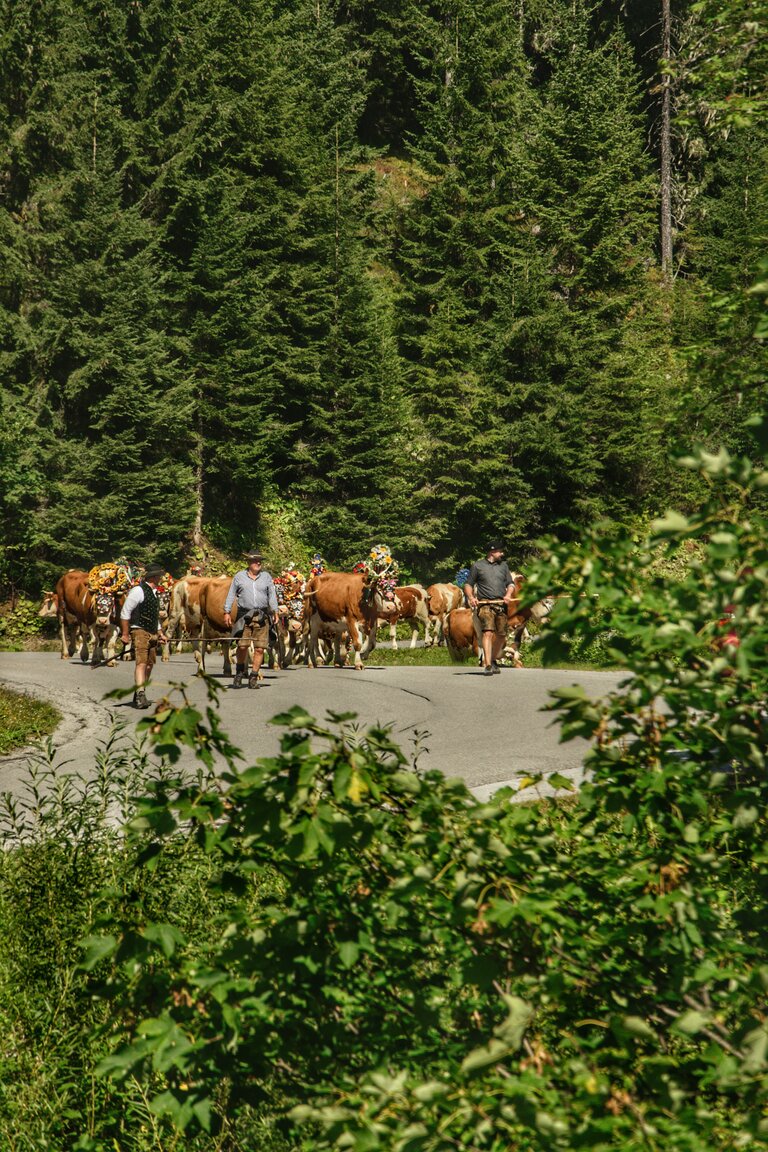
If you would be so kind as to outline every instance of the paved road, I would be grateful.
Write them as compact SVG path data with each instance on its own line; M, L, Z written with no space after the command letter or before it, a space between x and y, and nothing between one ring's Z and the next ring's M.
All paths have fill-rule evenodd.
M559 772L580 781L584 741L560 744L551 716L541 711L552 689L579 681L594 697L607 693L620 679L613 673L504 669L499 677L485 677L473 666L385 667L370 663L363 671L297 668L269 673L259 691L227 689L221 696L221 717L225 729L243 751L247 762L277 752L280 730L267 722L269 718L297 703L321 720L329 710L357 712L363 722L392 722L397 739L406 750L418 738L424 747L419 763L424 768L438 768L449 776L460 776L483 798L501 784L527 774ZM116 718L132 727L141 714L124 702L104 701L104 694L115 687L129 687L132 682L132 663L94 670L77 662L62 662L56 653L0 653L0 682L53 701L66 717L54 738L69 769L85 773L92 769L94 751ZM204 687L194 678L195 664L190 654L180 654L158 670L148 694L157 699L171 682L185 681L193 701L204 701ZM16 791L26 758L23 754L0 758L0 791Z

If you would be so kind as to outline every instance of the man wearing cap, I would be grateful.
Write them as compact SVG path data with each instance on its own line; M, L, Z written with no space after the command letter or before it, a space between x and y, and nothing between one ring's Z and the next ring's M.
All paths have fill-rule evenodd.
M488 546L486 558L475 562L471 567L464 589L468 604L476 613L482 633L482 645L485 675L499 674L498 660L504 648L508 629L507 605L515 594L514 579L504 558L505 548L499 541L491 541Z
M150 705L145 694L145 686L149 681L156 658L158 641L165 643L166 638L159 626L159 601L156 589L166 575L164 569L156 565L149 565L141 582L131 589L125 599L120 615L122 641L125 649L133 643L135 659L133 707L146 710Z
M278 613L278 603L272 576L262 569L263 557L259 550L253 549L245 554L247 568L238 572L233 578L224 604L224 624L238 640L236 659L236 671L232 687L241 688L246 665L248 647L252 642L254 647L252 666L248 684L249 689L256 689L260 686L258 676L263 660L264 652L269 645L269 635L270 619ZM238 606L237 617L233 627L230 612L236 598Z

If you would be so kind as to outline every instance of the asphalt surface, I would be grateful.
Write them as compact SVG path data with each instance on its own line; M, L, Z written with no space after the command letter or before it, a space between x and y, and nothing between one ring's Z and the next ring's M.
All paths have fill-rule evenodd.
M375 655L362 671L328 668L267 671L260 690L232 690L230 681L214 676L223 688L219 712L224 729L242 750L246 764L278 752L281 729L269 723L270 718L297 703L321 721L329 711L358 713L361 723L391 722L396 739L406 751L418 746L420 768L437 768L449 777L461 777L483 799L504 783L518 784L522 776L558 772L578 783L582 778L582 757L587 745L579 739L561 745L551 714L542 711L553 689L579 682L593 698L607 694L621 679L615 673L504 669L499 676L486 677L472 665L421 667L376 666ZM103 699L108 690L132 686L133 664L97 669L47 653L0 653L0 683L54 702L65 718L54 736L59 762L70 772L89 774L94 770L94 754L116 721L126 725L125 739L131 738L136 720L152 712L138 713L128 702ZM183 682L193 703L205 702L205 687L195 676L196 666L190 653L175 655L169 664L159 665L147 694L156 701L175 683ZM0 791L18 792L29 756L25 751L0 758ZM219 672L218 656L209 657L209 671ZM543 782L537 790L542 796L552 791Z

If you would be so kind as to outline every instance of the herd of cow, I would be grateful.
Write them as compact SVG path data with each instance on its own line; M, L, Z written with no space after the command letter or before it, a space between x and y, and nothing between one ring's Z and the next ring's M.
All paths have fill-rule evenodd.
M426 645L446 643L453 659L464 660L480 649L474 613L464 605L464 593L456 584L408 585L396 589L394 601L381 596L366 574L326 571L301 584L299 612L282 607L276 622L275 643L268 655L270 664L285 668L301 661L314 668L320 663L347 664L351 647L356 669L375 647L378 627L389 624L391 641L397 647L397 624L404 621L412 627L411 647L415 647L422 626ZM120 613L125 593L91 591L86 571L72 569L61 576L54 591L46 593L39 616L58 619L62 659L71 658L79 648L80 660L96 665L115 666ZM169 661L172 645L191 640L197 664L204 672L207 649L221 644L225 675L231 674L231 638L224 621L224 604L231 581L230 576L207 577L189 574L159 593L161 629L168 641L163 645L162 660ZM522 608L520 596L524 577L515 575L516 598L508 604L509 632L506 656L514 666L521 667L520 647L529 620L542 620L551 605L547 600Z

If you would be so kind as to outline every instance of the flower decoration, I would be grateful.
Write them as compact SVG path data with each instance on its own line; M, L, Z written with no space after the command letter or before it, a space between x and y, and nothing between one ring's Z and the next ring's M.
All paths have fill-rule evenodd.
M325 561L321 554L318 552L313 555L310 570L310 577L321 575L326 570L327 566Z
M468 582L470 573L470 568L465 566L459 569L455 577L455 583L463 590L465 584Z
M399 573L399 565L392 555L389 546L380 543L372 548L367 559L357 563L352 571L367 573L370 578L371 584L375 584L378 595L385 601L394 601Z
M300 621L304 619L304 596L306 581L302 573L294 566L289 566L274 581L278 604L287 607L289 618Z
M170 573L166 572L157 586L158 593L170 593L175 583L174 579Z
M139 569L122 558L120 560L96 565L91 569L88 575L88 586L92 593L107 593L120 594L127 591L140 581Z

